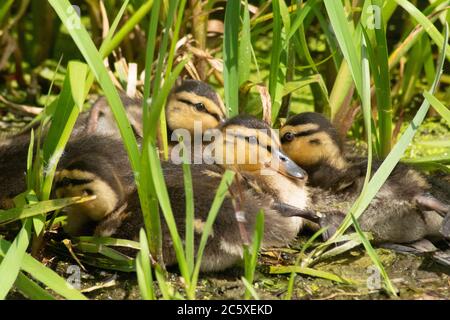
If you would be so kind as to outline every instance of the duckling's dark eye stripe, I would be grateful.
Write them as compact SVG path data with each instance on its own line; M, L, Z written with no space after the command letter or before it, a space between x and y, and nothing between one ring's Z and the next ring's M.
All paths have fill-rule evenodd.
M320 130L316 129L312 129L314 130L308 130L295 133L292 133L293 136L296 137L308 136L318 132L320 132ZM283 143L292 141L292 139L289 140L285 138L284 134L281 138L281 142Z
M87 184L93 182L93 180L91 179L73 179L65 177L62 180L58 181L55 185L56 188L59 188L64 187L70 185L76 186L77 185L82 185Z
M219 120L221 120L219 115L214 113L209 112L207 109L204 111L202 111L211 115L219 122L221 121ZM195 103L192 102L188 100L183 99L179 99L177 100L183 103L187 104L193 107L195 106Z
M306 136L311 135L320 131L320 130L315 129L313 130L308 130L295 133L294 136L297 137Z
M178 101L179 101L186 104L193 106L194 106L194 102L193 104L191 101L183 99L178 99Z

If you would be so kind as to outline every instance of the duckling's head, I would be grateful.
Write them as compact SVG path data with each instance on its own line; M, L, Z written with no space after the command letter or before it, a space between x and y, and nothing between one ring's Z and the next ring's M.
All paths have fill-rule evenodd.
M178 86L174 89L169 98L166 108L166 114L168 129L172 132L177 129L186 129L192 134L194 134L194 126L196 122L201 125L201 131L217 127L219 124L224 122L226 118L226 113L224 105L221 99L212 87L204 82L190 79L191 80L185 80Z
M57 198L89 196L96 196L93 200L69 206L65 210L68 215L68 222L64 230L71 235L78 235L83 232L83 228L88 222L99 221L119 206L124 200L124 189L120 181L106 160L101 158L96 158L95 161L81 160L76 160L55 174L55 180L54 191Z
M259 175L261 173L269 175L275 173L281 174L290 178L306 181L307 177L306 172L297 165L287 156L282 152L279 138L272 128L262 121L250 116L237 116L225 122L225 123L218 128L221 132L222 142L221 147L215 149L215 158L218 163L222 163L226 167L231 167L241 172Z
M346 161L343 155L341 142L338 133L329 120L319 113L311 112L304 112L296 115L288 119L284 126L280 130L280 136L282 147L284 152L299 165L305 167L314 167L325 163L337 169L343 169L346 165Z

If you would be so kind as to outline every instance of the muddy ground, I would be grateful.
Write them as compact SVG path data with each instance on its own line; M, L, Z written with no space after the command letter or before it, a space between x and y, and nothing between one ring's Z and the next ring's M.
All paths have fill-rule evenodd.
M352 284L343 284L328 280L304 275L297 275L294 286L293 299L317 299L321 300L336 299L450 299L450 269L442 266L427 256L418 256L413 254L401 253L382 248L376 250L391 280L398 291L398 297L391 296L381 287L383 282L376 272L371 260L362 248L355 248L354 250L315 265L314 269L330 272L352 282ZM141 299L135 273L131 273L105 270L85 265L86 271L80 270L80 289L89 299ZM295 259L298 250L280 250L263 252L260 257L254 284L255 289L260 299L284 299L290 274L275 275L270 273L270 266L291 265ZM245 289L240 278L242 274L242 268L236 267L223 273L217 274L201 274L197 294L197 299L242 299ZM46 264L74 285L73 268L77 269L75 260L47 253ZM173 288L183 297L182 283L179 274L174 270L170 270L168 277ZM18 291L12 291L8 299L24 299Z

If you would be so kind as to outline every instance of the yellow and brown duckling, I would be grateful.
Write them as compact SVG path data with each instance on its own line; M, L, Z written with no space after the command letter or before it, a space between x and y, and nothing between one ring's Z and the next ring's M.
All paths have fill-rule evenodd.
M220 97L210 85L202 81L189 79L182 81L180 85L176 86L168 98L165 111L169 133L173 133L175 129L186 129L193 135L197 133L196 130L204 131L217 127L226 120L226 109Z
M178 129L185 129L191 134L197 133L194 129L201 133L209 129L216 127L226 119L226 110L220 97L211 86L202 81L190 79L184 80L174 88L168 98L165 109L169 136L169 140L173 132ZM101 97L93 106L89 113L83 114L80 118L77 124L77 131L86 131L89 133L112 134L118 135L118 131L113 114L105 97ZM143 137L143 122L142 99L129 97L122 93L120 96L127 113L131 125L137 137Z
M126 207L128 199L136 189L134 178L126 151L121 140L110 136L96 135L87 135L69 142L61 159L54 179L53 192L55 197L60 198L79 196L95 196L94 200L70 206L64 209L68 217L64 230L71 235L89 234L93 232L93 227L108 214Z
M181 163L181 146L178 139L182 139L184 146L190 150L190 160L194 163L201 163L202 159L204 134L209 130L216 128L226 120L226 109L220 97L213 88L204 82L196 80L185 80L174 88L168 98L165 110L166 115L169 144L169 158L176 163Z
M305 185L306 177L305 172L281 152L278 138L266 124L253 118L245 117L237 117L223 124L219 130L223 133L222 140L217 140L217 146L226 141L241 141L244 149L239 151L239 156L243 156L244 162L238 162L236 157L228 153L230 161L225 164L197 164L191 165L192 178L194 190L195 220L195 242L198 244L202 230L225 168L236 170L237 178L229 188L230 194L226 197L213 226L213 231L206 247L201 271L218 271L230 267L243 258L243 241L238 222L235 215L236 210L243 212L245 219L241 222L247 235L251 238L257 213L263 208L265 215L265 228L263 242L264 247L274 247L287 246L296 236L303 224L303 217L309 218L310 214L306 209L308 205L308 195ZM97 224L94 235L137 239L143 221L137 193L128 198L126 208L105 213L104 219ZM184 238L185 226L185 198L182 166L163 161L162 166L174 215L180 235ZM176 263L173 247L167 226L161 217L163 234L163 255L168 266ZM262 160L257 164L250 162L252 152L258 152ZM217 159L223 159L229 149L223 154L217 147L213 156ZM117 207L115 201L109 208ZM81 183L78 190L83 190ZM266 174L260 174L262 169ZM118 188L110 185L111 189Z
M319 211L325 207L328 211L330 206L346 213L362 189L367 167L367 160L361 158L349 159L345 158L341 142L335 129L327 118L318 113L306 112L291 117L280 130L280 134L282 146L287 155L308 172L310 186L322 188L311 192L315 197L312 201L314 207ZM360 219L360 223L363 230L372 232L376 241L383 242L408 243L428 237L450 237L448 226L443 222L443 218L449 211L449 205L431 195L432 190L425 177L415 170L403 164L398 164ZM381 161L373 161L372 172L376 171L380 165Z
M100 135L78 136L70 140L58 164L53 186L53 195L59 197L96 195L96 199L66 208L69 222L67 231L74 235L82 233L87 221L97 221L104 217L104 212L110 212L120 207L128 196L135 190L134 180L127 154L124 149L122 141L113 137ZM0 209L8 209L14 207L13 198L27 189L25 176L29 141L27 136L15 138L14 143L0 147L0 180Z

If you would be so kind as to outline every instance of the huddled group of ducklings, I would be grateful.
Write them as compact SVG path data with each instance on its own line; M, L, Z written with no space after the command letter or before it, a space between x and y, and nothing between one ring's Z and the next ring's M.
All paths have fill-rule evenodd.
M196 244L200 239L204 224L225 169L235 170L235 178L215 220L204 254L201 267L202 271L220 271L236 264L243 257L242 225L251 239L258 212L263 209L265 222L262 247L288 247L305 225L316 230L320 227L328 227L325 237L331 236L362 189L368 162L363 159L347 159L336 131L328 120L318 113L302 113L292 117L281 127L279 136L268 124L253 117L241 115L227 120L225 108L218 94L206 83L195 80L185 80L170 93L165 110L169 136L178 129L185 129L193 136L214 129L224 134L221 142L239 140L244 143L244 153L256 152L265 159L255 164L237 160L235 155L232 162L207 164L194 162L191 166L194 199ZM54 196L59 198L76 196L95 195L95 199L66 208L67 222L63 230L71 236L85 235L106 236L136 240L144 224L132 170L112 114L105 99L101 98L93 107L90 113L81 115L58 166L53 189ZM450 239L448 195L445 191L435 195L426 178L412 168L399 164L359 220L363 230L372 233L376 242L409 243L426 238ZM26 189L25 176L29 136L4 142L0 147L0 210L13 206L11 199ZM162 159L161 164L179 233L184 239L185 223L185 196L182 166ZM138 139L142 138L142 122L141 101L122 96L130 122ZM167 265L176 264L176 258L168 228L162 217L163 251L164 260ZM195 130L195 120L202 124L200 133ZM268 170L271 174L261 174L262 170ZM380 165L374 161L374 170Z

